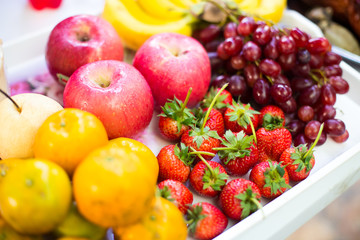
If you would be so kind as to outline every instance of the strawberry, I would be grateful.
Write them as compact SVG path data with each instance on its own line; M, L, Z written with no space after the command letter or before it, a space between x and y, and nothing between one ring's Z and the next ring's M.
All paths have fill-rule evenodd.
M285 166L287 171L289 175L290 180L295 181L301 181L308 177L312 168L314 167L315 163L315 158L313 153L313 149L317 144L320 138L323 129L324 123L320 127L319 132L317 137L308 150L306 145L302 144L295 147L291 147L287 149L282 153L280 157L279 162Z
M263 126L262 127L272 124L276 126L280 126L284 127L285 125L285 115L282 109L274 105L267 105L260 110L259 119L259 126Z
M282 127L280 128L274 128L276 129L261 127L256 132L257 144L259 152L259 161L264 161L271 160L278 161L283 151L291 146L292 141L292 137L290 131Z
M215 131L217 132L219 136L223 136L225 132L225 128L223 115L217 110L212 108L205 124L205 127L208 127L210 130ZM199 109L196 114L195 113L196 118L203 119L205 118L205 114L207 113L208 108L204 108L206 109Z
M174 96L174 100L165 103L165 104L162 108L162 113L158 115L159 117L159 122L158 124L160 132L163 137L168 140L175 141L179 140L184 132L188 130L190 125L194 122L194 116L191 112L186 106L190 96L192 88L190 88L186 97L185 101L183 102L175 97Z
M234 134L231 130L228 130L223 137L222 142L222 146L215 149L218 150L218 155L228 174L236 176L240 176L246 174L258 161L258 152L257 145L254 143L253 136L248 136L242 131Z
M219 204L224 213L230 218L236 220L241 220L245 218L249 215L257 210L262 208L260 203L261 199L261 194L260 190L255 183L243 178L238 178L230 181L223 189L219 197Z
M212 239L221 234L226 228L228 224L228 220L224 213L219 209L213 205L207 202L200 202L192 205L189 209L186 216L189 232L191 236L197 239L204 240Z
M188 148L184 144L180 144L180 148L178 145L168 145L163 147L160 151L157 156L159 167L159 180L161 181L167 179L171 179L176 180L182 182L186 182L190 173L191 169L191 165L196 157L190 154Z
M158 183L158 187L160 196L174 203L179 209L183 214L186 214L187 210L189 207L193 202L193 195L191 191L182 183L178 181L168 179Z
M197 193L203 196L210 197L214 197L218 195L226 183L228 176L225 169L217 162L211 161L202 160L197 163L192 170L190 174L189 179L190 184Z
M284 166L277 162L273 161L265 161L259 163L254 166L250 173L249 180L253 182L258 186L263 197L272 199L277 197L284 193L286 189L291 188L289 184L289 176Z
M228 106L229 104L230 106L233 100L231 93L224 89L225 90L222 90L219 96L214 104L213 108L216 109L223 114ZM212 87L211 87L201 103L200 102L200 107L204 109L210 107L211 103L215 97L216 95L220 90L220 88Z
M233 101L232 105L227 108L224 114L224 118L225 128L229 129L233 132L240 132L242 129L247 135L254 134L254 132L258 125L258 112L253 109L249 104L235 103L237 102Z

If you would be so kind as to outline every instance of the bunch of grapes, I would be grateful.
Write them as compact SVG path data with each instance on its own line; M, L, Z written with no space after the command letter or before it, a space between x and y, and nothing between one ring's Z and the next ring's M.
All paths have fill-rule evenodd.
M350 88L348 82L342 78L342 70L339 65L342 59L339 55L331 51L331 45L327 39L323 37L312 38L310 35L296 27L292 28L283 28L260 21L248 16L240 16L237 23L229 22L222 27L212 24L198 30L194 35L204 46L207 51L211 61L213 79L211 85L219 87L229 82L227 90L234 96L246 103L250 102L259 107L271 104L279 106L287 115L287 126L292 132L295 145L313 142L318 134L321 123L324 123L324 130L317 145L323 144L329 135L337 142L345 142L349 136L343 121L335 118L336 112L334 106L337 94L346 94Z

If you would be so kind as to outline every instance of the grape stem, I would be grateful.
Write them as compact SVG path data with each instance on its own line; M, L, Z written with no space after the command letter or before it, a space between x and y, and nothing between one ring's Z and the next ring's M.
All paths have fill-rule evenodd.
M225 7L220 4L216 1L212 0L208 0L206 1L214 5L222 11L229 17L231 21L236 23L237 24L239 23L237 18Z

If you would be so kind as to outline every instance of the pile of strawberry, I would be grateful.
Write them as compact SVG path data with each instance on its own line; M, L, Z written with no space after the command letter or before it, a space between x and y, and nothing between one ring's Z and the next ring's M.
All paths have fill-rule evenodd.
M177 99L167 102L159 116L159 129L162 136L173 143L162 148L157 157L159 165L159 188L161 196L173 201L183 213L188 224L190 235L197 239L211 239L222 233L227 228L228 218L239 221L261 208L261 198L274 199L290 188L289 181L300 182L308 176L315 163L313 148L317 143L322 131L322 125L317 138L310 147L305 144L292 146L292 136L289 130L285 128L285 118L284 113L278 106L268 105L256 112L251 105L234 101L225 84L222 88L211 88L198 108L190 109L186 107L187 102L191 93L191 88L184 102ZM206 202L200 202L193 204L193 192L209 199L216 199L216 205Z

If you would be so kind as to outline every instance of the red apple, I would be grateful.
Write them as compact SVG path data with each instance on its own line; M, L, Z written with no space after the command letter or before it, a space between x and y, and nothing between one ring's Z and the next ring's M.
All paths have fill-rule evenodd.
M57 74L59 73L69 77L79 67L88 63L100 60L118 60L122 61L124 53L123 46L120 38L113 26L105 20L97 16L89 15L77 15L66 18L56 25L51 32L47 43L45 56L46 60L46 63L50 73L57 79Z
M151 90L141 73L132 66L124 62L112 60L103 60L87 64L81 67L72 74L65 87L63 97L64 107L78 108L94 114L102 121L106 129L110 139L120 137L135 137L143 131L149 124L152 118L154 104Z
M208 89L211 78L211 68L209 59L206 51L198 41L191 37L174 33L163 33L155 35L150 38L140 47L136 53L132 64L140 71L147 81L152 91L155 103L157 109L165 104L168 99L173 99L175 95L180 100L184 101L190 86L193 90L188 103L188 107L194 107L198 102L202 100Z

